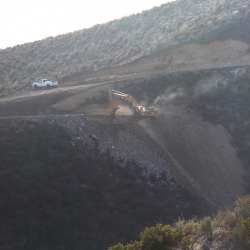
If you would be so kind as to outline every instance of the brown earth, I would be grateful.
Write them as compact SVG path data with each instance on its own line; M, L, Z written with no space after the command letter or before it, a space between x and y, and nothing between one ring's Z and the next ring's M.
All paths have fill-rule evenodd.
M127 64L114 67L101 69L96 71L79 73L70 78L66 78L62 81L65 83L73 82L77 84L96 82L109 81L128 79L132 79L140 77L147 77L153 74L189 71L238 66L249 65L250 59L250 47L248 43L229 39L224 41L215 41L205 45L197 44L186 44L172 50L157 53L143 57Z
M240 160L237 158L235 150L230 143L230 137L224 129L220 126L216 126L205 122L191 111L171 106L168 106L167 111L160 114L157 118L157 123L143 119L139 123L147 134L151 136L157 144L161 146L165 151L168 162L171 162L171 170L177 178L187 185L191 189L211 202L226 204L232 203L239 194L243 194L244 190L242 185L242 181L244 173Z

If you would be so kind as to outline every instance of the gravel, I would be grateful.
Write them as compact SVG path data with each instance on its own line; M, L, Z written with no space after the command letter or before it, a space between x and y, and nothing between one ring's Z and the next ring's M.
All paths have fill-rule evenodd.
M143 176L148 178L152 175L159 179L163 174L170 183L175 180L170 171L170 167L168 163L164 158L164 155L158 147L150 147L141 136L136 134L132 129L122 127L122 129L119 129L119 124L115 124L115 130L106 128L108 127L102 126L102 123L94 121L89 121L85 115L58 115L56 116L42 116L29 118L36 122L40 123L44 122L52 125L56 124L67 128L71 136L71 142L72 146L79 145L87 146L90 149L96 149L102 154L109 152L115 161L117 163L123 168L129 163L133 162L137 164L137 166L141 168Z

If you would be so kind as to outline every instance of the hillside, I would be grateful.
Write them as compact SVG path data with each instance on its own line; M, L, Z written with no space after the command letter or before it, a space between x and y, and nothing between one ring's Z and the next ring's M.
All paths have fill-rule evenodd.
M250 238L250 196L245 196L250 190L250 39L249 31L250 17L250 5L247 0L179 0L147 11L84 30L6 49L0 51L0 196L2 201L0 205L0 249L39 249L43 250L80 249L96 250L105 249L120 242L114 249L128 249L123 245L132 240L140 244L138 235L146 226L145 233L165 224L172 224L162 229L177 233L178 243L188 244L190 250L208 250L249 249L247 243ZM132 95L142 105L158 109L155 117L134 117L132 104L122 99L114 99L120 107L112 118L109 97L110 88ZM33 89L29 85L39 77L56 78L60 83L57 88ZM156 250L145 245L147 250Z
M128 79L132 79L144 77L149 77L152 75L167 74L179 72L195 71L199 70L234 67L241 66L248 66L250 59L250 45L247 43L235 40L229 39L224 41L216 40L204 45L192 43L180 46L171 50L155 53L138 59L132 62L117 66L111 67L89 72L81 72L65 78L60 83L72 85L80 85L99 82L106 82L118 80L120 81Z
M186 43L207 43L215 39L234 39L249 43L250 39L248 29L250 13L248 0L220 1L211 0L209 1L180 0L178 1L169 3L153 9L139 14L130 16L101 25L97 25L89 29L77 31L76 32L49 38L39 41L9 48L0 51L0 94L3 96L25 88L30 88L31 83L38 78L53 78L60 81L76 73L96 70L102 68L124 64L147 55L160 51L168 50Z
M199 216L211 213L212 209L205 200L193 194L185 188L170 175L167 169L159 171L150 169L149 164L147 172L138 164L138 158L134 161L132 156L130 161L125 161L121 168L121 162L114 159L114 150L111 146L109 151L101 140L100 135L105 133L107 138L117 147L118 142L112 131L119 135L119 131L126 130L126 136L131 139L128 148L124 147L124 152L128 153L131 148L136 149L136 145L152 141L148 138L143 138L143 134L137 134L137 138L133 138L135 130L132 123L109 124L104 121L94 121L92 117L80 116L62 116L35 117L0 119L0 161L1 173L0 194L2 201L0 207L0 219L1 230L0 235L1 249L104 249L118 241L125 242L134 237L139 233L141 227L152 225L157 221L162 221L170 223L181 214L187 218L191 218L195 213ZM166 167L166 162L160 162L159 148L153 151L148 147L141 154L149 153L151 157L145 157L146 163L161 163L162 167Z
M200 218L205 215L210 215L219 208L233 204L239 195L244 195L248 191L249 159L249 67L233 67L233 68L180 72L135 79L46 90L31 91L0 100L1 150L0 166L3 175L1 196L5 202L1 209L3 217L12 219L3 222L2 238L7 250L9 241L15 243L15 248L26 249L42 248L47 249L67 248L78 249L104 249L118 242L125 243L136 237L143 227L152 226L157 222L166 223L174 223L180 218L190 219L195 215ZM159 111L155 120L148 119L140 120L131 117L132 112L128 103L117 100L121 107L117 112L116 118L111 119L107 91L112 88L131 94L142 104L154 105Z

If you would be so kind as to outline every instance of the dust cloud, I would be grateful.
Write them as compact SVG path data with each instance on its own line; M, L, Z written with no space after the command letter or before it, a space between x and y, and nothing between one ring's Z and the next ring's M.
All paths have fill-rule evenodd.
M201 95L212 91L218 87L219 85L224 86L228 84L228 80L222 75L221 75L217 73L213 73L212 75L208 77L204 77L199 79L194 86L190 86L187 91L189 92L185 91L186 88L179 87L166 89L164 93L163 94L156 97L153 103L154 104L164 104L169 103L175 99L177 98L190 96L189 97Z
M202 79L199 80L194 90L194 93L195 95L202 94L209 92L214 88L219 86L217 85L220 84L224 84L227 82L223 81L223 76L216 73L217 74L214 74L210 77L209 77Z
M166 91L166 93L160 96L157 96L153 103L156 104L158 104L162 102L167 102L172 100L178 97L182 97L184 96L184 92L182 88L178 88L175 92L168 93L168 91Z

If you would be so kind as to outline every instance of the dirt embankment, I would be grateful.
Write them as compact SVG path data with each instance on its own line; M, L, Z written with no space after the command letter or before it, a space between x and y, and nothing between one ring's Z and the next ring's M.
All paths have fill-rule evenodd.
M180 108L169 106L167 110L158 116L157 121L154 122L142 119L139 123L147 134L164 150L167 160L170 164L172 173L181 181L191 189L204 197L212 203L230 204L240 195L244 194L244 189L242 185L243 181L244 171L240 161L237 157L235 150L230 143L230 137L224 129L220 126L216 126L203 121L191 111L184 110Z
M166 73L185 71L189 71L205 69L219 68L239 66L249 65L250 59L250 47L248 43L230 39L223 41L214 41L207 45L195 44L186 44L169 51L159 52L136 60L130 63L114 67L101 69L96 71L79 73L63 80L64 83L70 83L74 82L79 84L92 82L111 81L117 79L137 78L139 73L146 76L159 73L159 72Z

